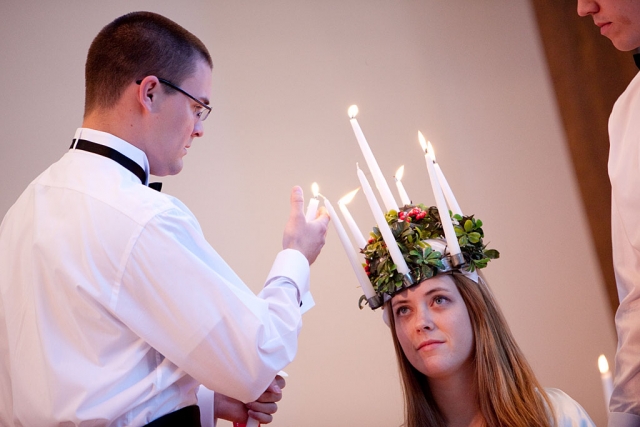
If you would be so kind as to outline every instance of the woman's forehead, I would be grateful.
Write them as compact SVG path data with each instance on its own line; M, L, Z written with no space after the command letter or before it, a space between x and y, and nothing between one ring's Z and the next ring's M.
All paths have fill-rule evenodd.
M439 274L416 285L402 291L396 294L392 297L392 302L397 300L404 299L414 295L422 295L434 289L439 288L454 292L457 290L454 280L449 274Z

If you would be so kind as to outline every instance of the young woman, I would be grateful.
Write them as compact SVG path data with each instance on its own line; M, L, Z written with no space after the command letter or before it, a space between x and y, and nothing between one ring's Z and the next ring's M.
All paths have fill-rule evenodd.
M481 278L476 282L460 273L448 274L444 273L395 294L386 305L403 384L405 397L405 427L442 426L507 426L511 427L556 426L594 426L593 422L581 406L560 390L542 388L515 341L489 289Z
M462 253L455 261L449 257L437 208L406 206L398 213L391 211L386 217L410 270L411 279L399 274L379 230L375 228L364 251L366 262L365 269L377 294L376 299L367 300L373 308L384 300L384 317L391 329L403 384L405 399L405 427L589 427L595 425L581 406L560 390L542 388L515 341L488 286L477 271L499 256L499 252L486 248L482 241L484 234L481 221L471 216L454 216L454 228Z

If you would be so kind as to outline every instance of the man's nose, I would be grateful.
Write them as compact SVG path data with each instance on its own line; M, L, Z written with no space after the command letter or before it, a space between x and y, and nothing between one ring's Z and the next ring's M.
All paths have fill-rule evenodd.
M599 7L596 1L590 0L578 0L577 5L577 11L578 15L584 17L588 15L596 13L599 11Z
M194 128L192 135L194 137L202 137L204 133L203 121L198 120L195 125Z

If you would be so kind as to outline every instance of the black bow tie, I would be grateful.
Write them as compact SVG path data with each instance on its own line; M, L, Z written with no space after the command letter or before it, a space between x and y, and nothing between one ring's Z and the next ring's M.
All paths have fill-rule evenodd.
M116 150L112 148L82 139L77 140L73 139L70 148L74 148L74 143L76 149L94 153L108 158L116 162L137 176L143 185L147 180L147 175L142 167L137 163ZM161 192L162 182L155 182L153 183L149 183L149 187Z
M636 66L640 69L640 53L637 53L633 55Z

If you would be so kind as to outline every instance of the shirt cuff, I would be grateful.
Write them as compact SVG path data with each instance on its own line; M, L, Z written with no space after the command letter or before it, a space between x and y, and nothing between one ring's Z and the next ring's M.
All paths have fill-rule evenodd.
M201 427L216 427L216 420L214 412L214 403L215 393L211 390L202 385L200 385L197 392L197 396L198 404L200 411Z
M298 300L301 304L301 313L304 313L316 304L315 303L310 293L310 267L307 258L299 251L292 249L286 249L278 253L265 284L265 288L270 282L279 277L285 277L292 281L298 290Z

